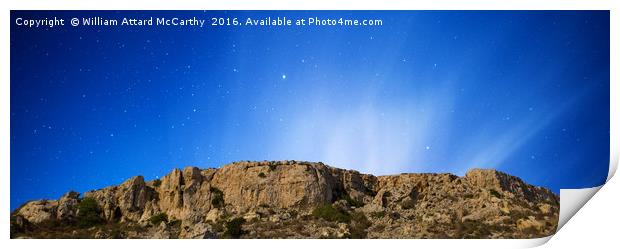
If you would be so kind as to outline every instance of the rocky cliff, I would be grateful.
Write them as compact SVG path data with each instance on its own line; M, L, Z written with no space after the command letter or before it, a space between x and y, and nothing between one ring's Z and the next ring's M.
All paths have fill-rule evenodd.
M558 220L559 197L547 189L526 184L520 179L492 169L471 169L463 178L450 174L408 174L377 176L332 167L319 163L291 161L237 162L217 168L203 169L188 167L182 170L176 169L162 178L146 182L142 176L136 176L119 185L83 193L69 192L57 200L40 200L27 202L11 214L11 238L22 238L528 238L549 236L555 232Z

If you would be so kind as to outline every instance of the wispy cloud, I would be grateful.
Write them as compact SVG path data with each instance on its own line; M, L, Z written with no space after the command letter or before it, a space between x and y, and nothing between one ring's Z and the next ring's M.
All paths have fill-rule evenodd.
M391 100L389 105L384 104L379 100L369 99L360 101L358 105L347 108L332 109L324 105L318 104L298 114L293 120L290 131L283 133L283 137L274 141L282 141L274 144L275 154L281 157L291 157L314 161L321 161L335 166L354 169L373 174L393 174L429 170L424 167L428 165L429 144L438 137L442 135L443 129L439 126L448 126L450 109L452 108L452 97L446 92L442 92L422 98L397 101Z

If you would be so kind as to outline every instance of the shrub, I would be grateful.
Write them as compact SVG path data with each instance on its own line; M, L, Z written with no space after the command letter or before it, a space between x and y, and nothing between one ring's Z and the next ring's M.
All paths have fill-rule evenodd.
M371 216L374 218L381 218L385 217L385 213L386 215L385 211L377 211L379 212L375 212L371 213Z
M356 207L360 207L364 206L364 203L354 199L350 196L346 190L344 191L339 190L332 193L334 194L335 200L344 200L349 205L347 206Z
M159 179L155 179L153 182L153 186L155 187L159 187L161 184L161 180Z
M229 238L238 238L245 232L241 229L244 222L245 224L245 219L240 217L238 217L226 222L226 230L224 233L224 237Z
M126 237L121 227L117 225L116 225L109 228L108 238L115 239L121 239Z
M223 193L222 191L214 187L211 187L210 190L211 191L213 195L212 198L211 203L214 207L219 208L223 207L225 204L224 200Z
M313 210L312 214L314 217L323 219L327 221L334 222L349 222L351 219L350 215L344 211L333 207L331 204L327 204Z
M351 198L348 194L344 196L344 198L349 205L353 207L361 207L365 205L363 203Z
M401 207L404 209L411 209L415 207L416 201L410 198L406 198L401 201Z
M225 230L225 228L222 222L220 221L212 224L211 223L214 232L218 233L220 232L224 232Z
M258 175L258 177L263 178L267 177L266 176L263 172L260 172Z
M392 212L391 214L390 212L390 218L393 220L397 220L401 218L400 214L396 212Z
M454 236L455 238L474 239L487 238L491 233L488 225L482 222L478 221L473 221L469 220L461 223L457 222L456 225L456 232Z
M156 226L163 222L167 223L168 221L168 217L166 213L161 213L154 215L149 219L150 223Z
M363 239L367 237L367 233L366 229L370 227L372 225L371 223L362 212L354 212L351 216L351 223L350 234L351 238L356 239Z
M77 224L81 227L86 228L101 224L103 220L100 215L101 211L96 201L93 198L87 197L80 201L77 207Z
M490 190L490 194L498 198L501 198L502 196L499 192L494 189L490 189L489 192Z
M277 165L274 163L270 163L269 166L268 165L270 171L273 171L277 169Z

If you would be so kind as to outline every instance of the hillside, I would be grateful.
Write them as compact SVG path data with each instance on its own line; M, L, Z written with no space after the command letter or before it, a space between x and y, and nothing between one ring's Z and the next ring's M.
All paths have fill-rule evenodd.
M69 192L57 200L40 200L27 202L11 213L11 238L531 238L548 236L555 232L558 220L559 197L547 189L527 184L520 179L492 169L472 169L462 177L450 174L408 174L377 176L332 167L319 163L292 161L238 162L217 168L203 169L188 166L182 170L175 169L163 178L146 182L142 176L136 176L119 185L83 193Z

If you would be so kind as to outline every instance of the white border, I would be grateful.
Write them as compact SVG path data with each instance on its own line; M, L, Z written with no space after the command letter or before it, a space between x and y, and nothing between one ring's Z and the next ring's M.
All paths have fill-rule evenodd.
M618 61L620 58L620 50L618 50L618 44L620 44L620 32L618 24L620 23L620 15L617 14L620 9L618 2L616 0L614 8L611 9L610 14L610 166L607 181L609 181L618 168L620 152L620 132L618 127L620 127L620 101L619 97L620 93L620 86L618 70Z
M617 67L620 54L617 48L619 32L617 25L620 17L616 12L618 8L618 1L608 0L589 1L585 0L440 0L431 1L409 0L373 1L364 0L348 1L320 0L307 1L295 0L228 0L219 2L213 1L174 1L158 2L146 0L135 1L123 0L114 0L93 2L69 0L44 1L25 0L11 2L1 1L2 9L0 21L3 37L0 43L0 56L5 60L0 71L3 81L0 93L0 108L3 114L0 118L0 161L3 166L0 176L0 195L5 199L0 202L0 208L9 212L10 162L9 144L10 112L10 85L9 64L10 10L186 10L190 9L225 10L395 10L547 10L611 10L611 87L610 91L611 97L610 169L608 179L615 173L618 163L618 144L620 137L618 130L620 126L620 103L618 99L620 92L618 73L613 69ZM307 248L321 246L375 248L389 246L408 246L439 247L467 247L484 248L536 246L546 242L549 238L530 240L361 240L353 241L331 240L305 240L301 243L297 240L237 240L233 241L219 240L204 242L188 240L109 240L93 242L88 240L71 241L68 245L66 240L30 240L26 241L8 240L9 228L9 215L0 215L0 222L5 225L1 230L6 236L2 242L10 248L51 247L76 247L107 248L111 246L160 248L178 246L178 244L200 246L220 246L277 247L281 248L293 246Z

